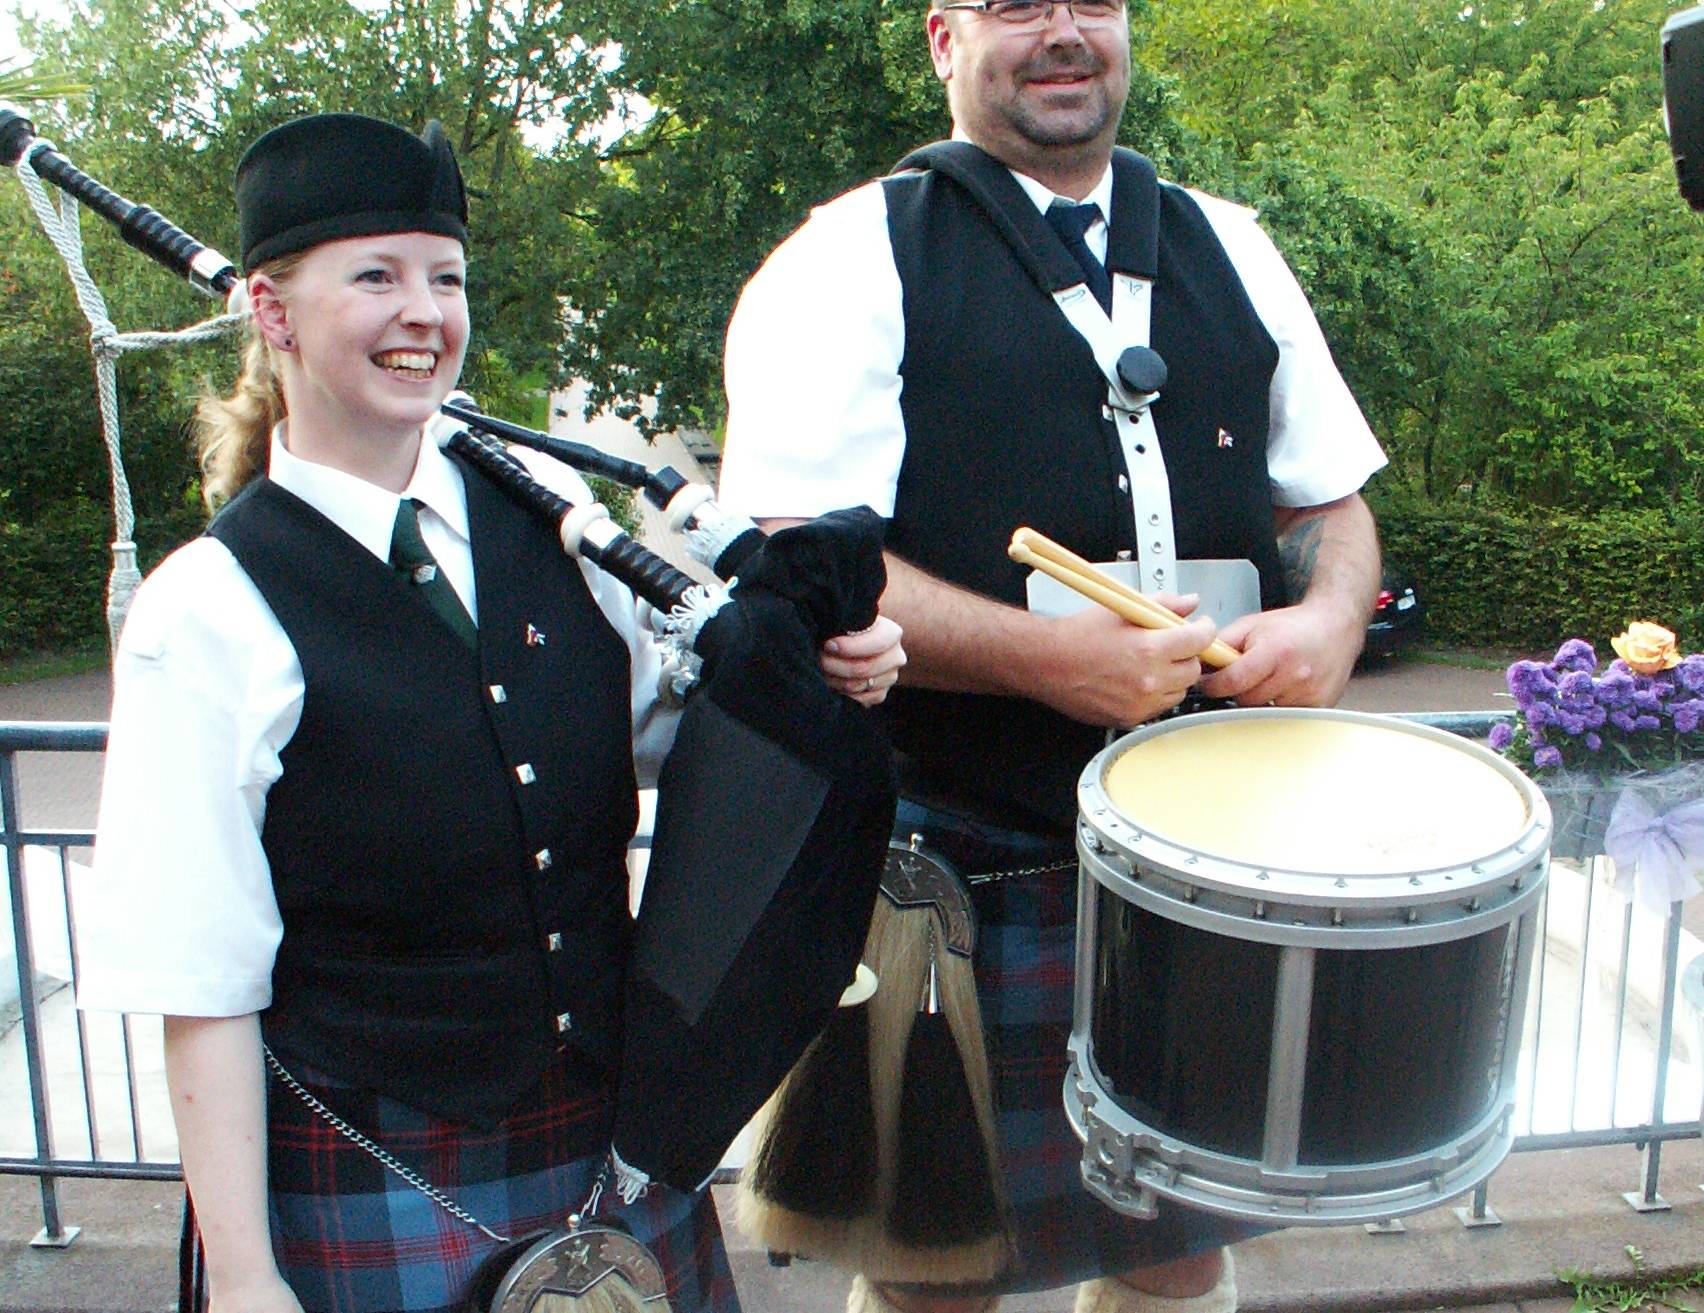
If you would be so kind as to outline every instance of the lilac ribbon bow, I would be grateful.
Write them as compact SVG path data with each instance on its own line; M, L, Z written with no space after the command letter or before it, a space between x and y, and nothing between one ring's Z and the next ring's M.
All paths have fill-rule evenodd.
M1690 897L1701 889L1693 873L1704 869L1704 798L1683 802L1659 814L1650 800L1638 788L1624 788L1610 816L1603 849L1616 865L1616 888L1626 897L1636 890L1641 902L1656 911L1665 911L1670 903Z

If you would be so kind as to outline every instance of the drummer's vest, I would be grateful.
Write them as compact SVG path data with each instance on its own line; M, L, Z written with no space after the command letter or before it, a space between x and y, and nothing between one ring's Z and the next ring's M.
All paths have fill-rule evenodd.
M489 1125L514 1107L558 1056L573 1049L598 1061L568 1064L590 1088L602 1085L619 1047L619 1004L630 935L624 850L636 827L628 652L555 538L476 473L465 473L479 619L475 654L417 596L408 580L298 498L265 478L248 487L209 526L258 587L297 653L306 685L299 727L281 753L282 774L268 792L262 837L284 926L262 1033L280 1055L458 1122Z
M887 547L935 576L1003 602L1024 606L1026 570L1006 556L1013 529L1026 525L1099 562L1141 549L1115 426L1105 409L1108 385L1087 346L1042 287L1027 274L968 182L1019 220L1048 232L1039 213L1003 165L972 147L954 148L972 172L965 182L936 167L885 179L889 235L903 291L905 349L900 371L906 444ZM1169 477L1179 558L1247 558L1259 569L1263 607L1283 603L1266 456L1269 387L1279 354L1200 207L1183 189L1156 181L1150 163L1132 151L1116 151L1108 268L1153 279L1151 344L1168 364L1169 378L1153 411ZM907 788L1008 824L1064 835L1074 822L1076 777L1105 736L1032 701L899 687L888 700Z

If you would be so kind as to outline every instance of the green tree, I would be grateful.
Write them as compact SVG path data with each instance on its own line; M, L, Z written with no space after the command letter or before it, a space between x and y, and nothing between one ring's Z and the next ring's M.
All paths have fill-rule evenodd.
M648 428L717 427L723 411L720 360L726 324L742 284L813 206L886 171L910 149L949 133L944 96L929 63L923 29L926 3L871 0L604 0L587 41L621 52L610 78L622 98L649 113L601 150L601 182L584 216L583 260L564 286L572 321L562 355L563 371L589 380L592 405L611 405ZM1161 80L1140 69L1127 114L1125 136L1168 159L1177 140Z

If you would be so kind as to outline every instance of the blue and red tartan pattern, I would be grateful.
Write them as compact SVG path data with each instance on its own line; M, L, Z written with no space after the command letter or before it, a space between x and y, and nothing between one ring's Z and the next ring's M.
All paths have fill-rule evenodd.
M1001 1152L1017 1250L1016 1268L994 1286L1008 1292L1049 1289L1183 1257L1259 1234L1263 1229L1162 1202L1158 1219L1145 1222L1118 1214L1086 1191L1081 1178L1082 1145L1065 1114L1063 1098L1072 1017L1078 872L1070 839L1050 839L1013 831L996 831L974 821L901 800L895 833L917 833L963 875L1058 865L1063 869L975 884L970 888L978 917L975 971L992 1073Z
M451 1215L337 1131L275 1079L269 1082L269 1172L273 1244L283 1273L307 1313L446 1313L459 1308L481 1263L500 1246L473 1226ZM536 1099L491 1131L479 1131L429 1116L369 1091L317 1084L298 1068L291 1073L328 1107L499 1234L517 1238L560 1225L587 1201L607 1144L610 1107L606 1093L571 1087L559 1067L546 1076ZM664 1271L673 1313L740 1313L714 1207L707 1193L688 1195L659 1186L628 1207L606 1192L596 1220L616 1220L653 1251Z

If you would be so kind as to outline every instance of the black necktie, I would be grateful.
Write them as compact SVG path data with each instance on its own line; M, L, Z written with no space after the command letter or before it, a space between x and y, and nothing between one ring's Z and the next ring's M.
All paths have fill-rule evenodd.
M1083 272L1087 286L1103 308L1110 314L1112 303L1111 280L1103 264L1086 245L1085 234L1100 217L1099 207L1091 203L1076 205L1063 201L1055 201L1046 212L1046 218Z
M443 575L422 537L418 520L418 501L405 498L399 501L390 554L390 563L406 576L424 601L470 650L476 649L477 639L475 627L466 608L450 583Z

